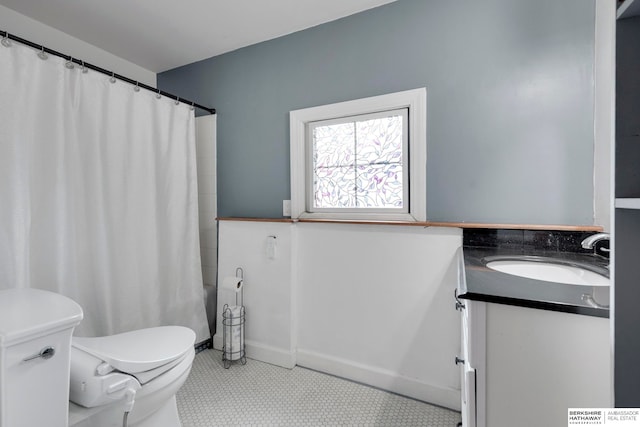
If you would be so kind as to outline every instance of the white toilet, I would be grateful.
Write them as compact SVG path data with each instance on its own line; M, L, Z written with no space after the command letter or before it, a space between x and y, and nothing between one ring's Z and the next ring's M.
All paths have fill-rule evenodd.
M79 324L83 316L81 307L71 299L51 292L34 289L9 289L0 291L0 427L37 426L63 427L67 425L69 385L69 360L70 344L74 327Z
M95 427L122 426L125 412L129 411L127 422L129 427L180 427L175 396L189 374L194 357L195 334L191 329L179 326L164 326L133 331L110 336L90 338L73 337L71 347L71 358L69 426L78 427Z
M73 330L84 316L81 307L71 299L51 292L34 289L11 289L0 291L0 427L36 426L73 427L181 427L174 396L189 374L194 356L195 333L191 329L178 326L165 326L138 330L110 336L91 338L72 337Z

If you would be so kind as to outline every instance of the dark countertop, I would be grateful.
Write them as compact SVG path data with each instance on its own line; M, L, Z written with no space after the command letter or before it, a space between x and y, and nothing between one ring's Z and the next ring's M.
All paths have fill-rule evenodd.
M459 284L457 292L458 298L526 307L608 318L610 309L595 307L582 299L584 294L591 295L599 305L609 306L609 286L596 287L565 284L536 280L495 271L485 266L484 258L494 256L537 256L557 258L590 266L595 271L608 274L608 259L599 255L568 252L553 252L531 249L525 252L506 248L491 248L465 247L459 251Z

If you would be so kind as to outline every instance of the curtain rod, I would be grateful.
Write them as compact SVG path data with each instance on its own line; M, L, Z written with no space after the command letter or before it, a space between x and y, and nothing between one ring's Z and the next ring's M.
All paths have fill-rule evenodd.
M44 46L32 42L11 34L6 31L0 31L3 36L3 39L7 38L55 56L57 56L72 62L76 64L129 83L136 86L176 100L178 102L184 103L212 114L216 114L215 108L210 108L161 90L145 84L94 65L77 59Z

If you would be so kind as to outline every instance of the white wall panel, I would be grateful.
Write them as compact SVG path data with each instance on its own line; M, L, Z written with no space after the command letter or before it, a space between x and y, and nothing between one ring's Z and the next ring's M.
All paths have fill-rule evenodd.
M354 225L299 224L298 278L297 282L298 364L335 374L459 410L459 373L453 361L460 348L460 319L453 305L453 293L456 286L455 253L461 242L460 229Z
M201 261L204 284L215 285L217 272L217 248L216 199L217 195L216 190L216 125L217 117L213 115L196 117L196 156L198 172L198 192L200 235Z
M219 283L239 266L245 270L246 341L248 357L290 367L298 364L455 409L460 407L460 387L458 371L453 361L460 350L460 320L453 303L456 275L455 253L462 243L460 229L364 225L222 221L220 227ZM265 249L269 235L277 236L277 258L269 260ZM231 295L219 291L218 311ZM213 344L219 349L222 343L220 327Z
M292 226L288 223L243 222L221 221L219 225L219 250L218 283L221 284L225 276L235 276L236 268L241 267L244 271L244 303L246 310L246 324L245 328L246 350L248 357L291 368L295 365L292 348L292 309L291 248ZM235 305L235 295L218 287L218 315L217 324L222 326L222 307L226 304ZM276 236L276 259L268 259L266 247L269 236ZM214 342L214 348L222 349L222 327L218 326Z

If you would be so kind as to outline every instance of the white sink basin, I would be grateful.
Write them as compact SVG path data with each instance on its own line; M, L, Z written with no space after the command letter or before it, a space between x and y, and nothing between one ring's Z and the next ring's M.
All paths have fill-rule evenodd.
M609 286L610 282L609 278L576 265L570 265L559 263L525 260L514 260L496 260L487 262L485 266L497 271L517 276L538 280L559 283L590 286Z

